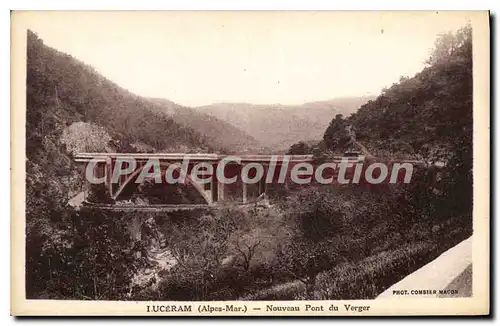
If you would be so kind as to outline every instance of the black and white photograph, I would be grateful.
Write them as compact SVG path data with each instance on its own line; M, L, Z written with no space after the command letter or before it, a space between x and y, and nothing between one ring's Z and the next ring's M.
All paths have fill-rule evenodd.
M147 12L24 11L12 13L13 93L18 95L13 103L13 188L19 199L13 202L13 251L20 260L13 268L14 296L20 300L12 313L29 314L37 304L65 304L56 314L79 314L77 304L102 303L84 308L89 313L106 306L110 314L124 314L126 301L137 315L372 315L405 314L487 314L489 305L489 15L487 11L349 12L321 11L169 11Z

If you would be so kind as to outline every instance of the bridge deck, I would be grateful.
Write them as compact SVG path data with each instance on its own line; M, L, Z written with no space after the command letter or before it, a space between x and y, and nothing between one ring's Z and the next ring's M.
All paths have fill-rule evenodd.
M138 161L146 161L150 159L156 159L174 162L180 162L186 158L191 162L211 162L215 163L227 158L232 157L239 158L242 163L258 162L263 163L269 163L274 158L278 164L284 161L285 155L290 163L310 162L314 161L313 155L305 155L263 154L229 155L201 153L78 153L74 155L75 162L87 162L94 160L104 162L108 159L113 160L119 158L132 158ZM331 158L331 162L339 163L346 159L351 162L363 162L365 158L363 154L359 156L338 156ZM420 160L402 159L389 160L389 163L398 163L425 164L425 162ZM436 162L431 164L440 167L446 165L442 162ZM431 162L427 162L429 165Z
M136 160L140 160L157 159L171 161L181 161L184 159L189 159L190 161L209 162L217 162L229 157L236 157L242 160L240 162L270 162L272 158L276 158L278 162L283 161L285 155L230 155L195 153L196 154L186 153L77 153L74 158L78 162L87 162L93 159L105 161L108 158L114 159L119 158L132 158ZM313 162L313 155L286 155L290 162Z

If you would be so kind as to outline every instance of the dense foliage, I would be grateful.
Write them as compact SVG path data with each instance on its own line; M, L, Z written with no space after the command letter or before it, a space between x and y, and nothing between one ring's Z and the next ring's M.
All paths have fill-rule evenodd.
M126 221L95 212L75 212L66 205L70 195L80 187L82 180L68 152L71 148L81 146L75 142L84 139L88 142L82 147L104 150L108 142L114 151L134 151L130 144L139 142L158 149L175 148L181 145L192 150L209 149L203 137L192 130L179 125L148 101L130 93L101 76L90 67L69 56L48 47L33 33L29 31L27 45L27 74L26 78L27 94L26 148L26 231L27 237L26 250L27 296L90 298L120 296L129 282L127 273L112 272L127 261L116 260L128 250L125 228ZM108 244L117 250L106 250L104 245L95 247L99 243ZM108 232L101 232L111 227L114 231L111 236ZM115 278L111 281L103 277L105 274ZM101 288L105 283L108 288Z
M347 118L343 123L352 125L356 133L357 140L375 152L408 155L436 160L448 158L455 153L460 153L465 161L471 161L472 135L472 36L470 27L466 27L453 34L446 34L437 40L435 49L423 70L411 78L401 77L400 81L394 84L373 101L369 101L360 107L358 111ZM338 126L342 124L338 115L331 123L324 136L324 140L329 146L342 139L344 130Z
M89 138L90 145L105 148L106 143L94 142L95 134L107 141L111 138L118 142L110 145L125 151L130 144L140 143L154 150L170 148L173 143L194 149L208 149L204 137L178 124L162 112L165 107L129 93L100 76L88 66L47 47L32 32L28 36L26 229L26 290L28 298L172 300L272 299L323 299L370 298L472 234L472 44L470 27L439 38L426 67L412 79L405 77L347 118L337 115L326 130L321 142L302 141L289 149L290 154L313 154L317 157L327 157L335 151L343 151L350 140L345 127L351 125L359 142L363 144L377 157L416 157L429 165L417 170L410 184L371 190L353 185L338 187L304 187L293 191L286 189L274 199L271 207L224 207L209 211L158 213L110 213L89 209L75 211L66 205L70 190L80 181L66 147L77 147L82 135ZM170 266L166 268L150 257L160 251L168 251ZM142 192L161 200L165 194L145 185ZM189 194L178 194L180 202ZM74 122L82 123L67 129ZM147 283L138 282L142 276Z

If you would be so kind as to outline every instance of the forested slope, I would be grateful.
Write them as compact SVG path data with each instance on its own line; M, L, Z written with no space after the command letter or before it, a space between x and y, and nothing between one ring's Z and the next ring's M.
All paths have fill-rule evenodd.
M113 213L94 210L73 211L63 200L71 181L72 162L60 140L65 139L66 146L79 146L74 134L93 135L93 146L103 146L95 138L106 141L112 138L128 144L138 142L149 148L161 148L176 140L186 146L207 148L204 138L164 116L173 129L154 131L172 138L156 143L149 138L146 122L129 121L125 129L121 124L94 126L101 114L114 114L90 109L80 97L80 91L95 94L91 83L73 88L61 84L58 73L64 74L65 83L96 74L78 74L82 69L66 69L59 73L59 60L82 67L80 63L42 46L32 34L28 52L28 158L26 218L26 298L106 300L223 300L245 298L260 300L331 299L370 299L449 248L472 234L472 44L470 27L441 37L426 67L416 76L402 79L347 118L333 115L320 146L305 142L295 150L321 149L323 154L344 149L345 126L352 125L360 141L377 156L413 156L427 160L446 162L438 171L434 166L416 169L409 184L396 187L367 188L353 184L342 187L304 187L301 191L276 194L271 207L242 210L238 207L229 207L189 216L182 212L169 214ZM168 247L178 263L173 268L163 271L153 287L136 287L133 280L138 270L151 267L143 256L139 259L136 254L154 246L151 229L144 231L142 240L134 239L127 225L135 219L154 226L169 242ZM122 92L115 95L118 103L125 97L135 104L144 103L156 117L165 106L148 107L145 100ZM147 128L139 135L127 133L130 128ZM123 103L120 113L126 113L130 110ZM126 117L117 117L114 123L127 121ZM108 102L97 95L99 106ZM104 92L119 92L119 88L110 88ZM159 120L158 129L168 127ZM79 122L71 128L65 128L71 122Z
M449 33L439 38L425 68L413 77L401 77L399 81L383 91L376 99L363 105L345 120L333 119L324 136L327 148L333 146L332 140L342 138L343 125L351 124L355 130L357 139L372 150L392 155L396 154L411 155L421 158L446 159L453 153L459 151L470 156L472 144L472 37L470 28L466 27L453 34Z
M443 177L441 181L444 186L441 196L444 202L440 204L449 214L462 215L471 220L472 206L473 102L473 82L472 31L469 25L453 33L448 33L438 38L424 69L411 78L403 77L386 90L375 100L362 105L357 112L345 119L340 116L333 118L324 135L323 142L318 146L327 151L344 151L346 144L346 133L345 126L350 125L355 129L357 141L363 144L373 154L380 159L411 158L418 159L428 163L438 162L445 165ZM486 106L476 110L490 110Z
M113 138L120 141L124 147L135 142L141 142L149 145L158 150L167 149L181 145L192 148L209 149L204 137L193 130L179 125L171 118L164 114L159 113L156 105L147 99L135 95L122 88L99 74L91 67L65 54L44 45L42 40L30 31L28 35L27 94L27 134L28 152L44 150L38 146L43 138L57 132L62 125L78 121L93 122L105 127Z
M116 289L130 280L117 278L113 281L107 279L103 267L112 256L122 255L130 239L123 237L125 224L122 219L112 218L105 214L84 212L78 213L67 206L68 199L76 192L81 191L82 175L77 172L69 150L105 150L122 152L135 151L142 148L149 151L178 150L199 152L214 150L202 135L191 129L181 125L160 111L161 107L149 100L132 94L99 74L91 67L68 55L46 46L32 31L27 33L26 119L26 251L27 297L42 296L50 292L52 297L69 296L78 297L78 291L84 296L94 289L97 280L103 281L101 285ZM95 254L100 249L93 246L97 241L102 243L116 240L117 247L103 248L97 263ZM112 226L117 233L110 235L106 228ZM108 218L109 225L101 224ZM123 266L112 266L122 270ZM97 296L94 290L93 297Z
M26 80L27 98L26 133L28 218L50 215L53 208L63 207L71 192L71 188L78 187L79 180L68 152L68 144L75 144L75 138L86 138L99 147L85 146L80 148L92 150L109 148L110 151L136 151L138 146L154 151L163 150L208 151L213 150L203 136L191 129L176 123L172 118L161 112L158 105L147 99L134 95L98 74L93 68L68 55L46 46L33 32L28 31L27 40L27 73Z
M227 152L234 153L238 153L252 151L259 151L262 146L256 139L245 132L229 123L211 115L199 111L192 108L179 105L171 101L163 99L150 99L161 107L161 112L165 113L173 119L178 124L189 127L195 130L206 138L212 146Z

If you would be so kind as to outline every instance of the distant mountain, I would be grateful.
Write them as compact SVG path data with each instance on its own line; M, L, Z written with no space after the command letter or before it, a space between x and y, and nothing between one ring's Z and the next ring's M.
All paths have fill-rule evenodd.
M361 96L359 97L346 97L338 98L322 101L318 101L305 103L299 106L293 106L288 109L295 110L296 114L305 114L308 118L322 123L326 117L330 120L332 120L336 114L341 114L346 117L355 112L363 105L371 100L375 100L378 96Z
M256 139L248 134L229 123L218 118L191 108L179 105L171 101L163 99L149 99L153 102L159 105L161 109L160 111L166 114L179 124L190 128L205 136L211 146L232 153L242 153L250 151L259 151L262 146Z
M233 153L259 149L261 145L251 136L224 121L184 106L179 105L165 99L153 99L141 97L127 91L101 75L91 67L71 56L44 45L42 40L30 31L28 37L28 140L34 140L27 143L38 151L42 136L47 136L47 132L54 132L59 136L65 126L78 122L85 122L102 126L111 137L116 151L176 151L199 152L212 151ZM100 149L106 146L102 143Z
M284 150L296 142L321 139L326 128L331 120L339 113L347 116L355 111L362 105L376 97L357 97L353 98L342 98L325 101L312 102L299 105L281 105L277 104L261 105L242 103L219 103L195 108L200 112L206 113L225 121L242 130L253 137L265 146L275 150Z

